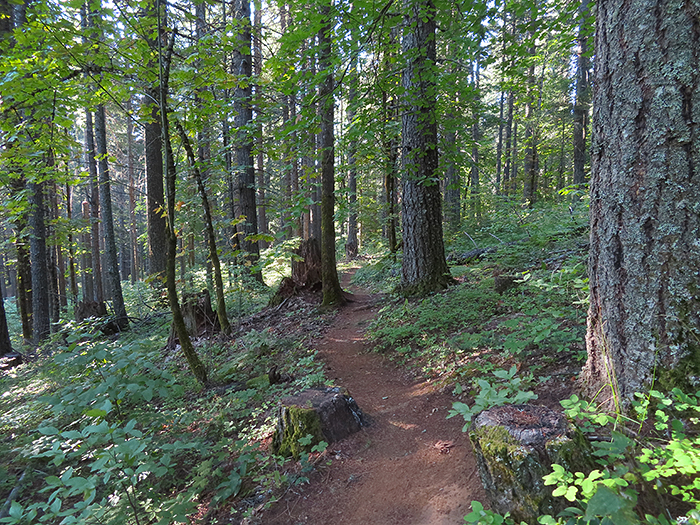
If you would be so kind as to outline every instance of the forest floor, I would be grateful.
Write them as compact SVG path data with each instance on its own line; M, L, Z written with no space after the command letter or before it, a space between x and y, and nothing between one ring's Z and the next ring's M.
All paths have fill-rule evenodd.
M317 355L325 364L326 376L337 385L347 388L360 407L371 419L371 424L350 438L330 445L326 453L331 460L330 465L321 466L311 475L309 484L292 487L266 512L250 521L267 525L326 524L361 525L450 525L462 523L472 500L485 500L468 436L461 431L464 423L461 417L445 419L454 399L441 385L415 377L377 353L371 353L364 334L367 325L376 315L381 298L349 286L352 273L342 276L343 289L352 291L351 302L340 311L323 338L316 342Z

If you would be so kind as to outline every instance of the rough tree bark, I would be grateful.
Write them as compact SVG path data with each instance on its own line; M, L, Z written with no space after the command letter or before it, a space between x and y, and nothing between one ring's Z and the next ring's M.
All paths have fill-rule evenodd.
M99 105L96 110L95 116L96 146L99 160L98 164L99 172L99 187L100 207L102 211L102 223L104 232L108 285L114 311L116 325L122 330L127 330L129 323L122 292L113 219L109 168L108 161L106 130L106 119L104 105Z
M436 109L436 80L435 7L432 0L406 0L405 30L402 47L405 62L403 74L403 99L404 113L402 117L403 217L403 254L401 291L408 295L423 294L445 288L451 280L445 257L443 239L441 201L438 168Z
M348 146L348 156L347 160L348 166L348 228L347 239L345 245L345 251L347 259L353 259L357 257L359 248L358 233L357 194L357 170L356 159L358 143L357 139L351 135ZM349 134L353 134L353 124L356 116L357 102L357 91L358 75L356 67L351 72L350 84L348 94L348 110Z
M48 282L48 278L45 216L46 208L44 194L43 183L31 182L27 184L29 192L28 197L30 210L29 215L30 242L31 278L35 285L32 290L32 314L33 341L37 344L42 343L50 333L50 319L48 287L44 284Z
M252 105L252 81L250 0L234 0L234 16L238 24L237 44L232 53L233 74L242 80L237 83L234 94L235 125L237 129L236 158L236 166L240 215L244 217L244 221L239 225L241 237L240 245L252 265L256 265L259 258L259 248L257 240L250 239L257 235L257 212L256 203L255 172L253 160L253 135L249 130L253 122ZM262 284L262 272L258 268L251 273Z
M700 9L696 3L665 0L606 0L597 3L597 26L591 187L590 300L587 336L588 358L582 378L590 394L606 391L605 400L629 400L653 381L660 387L687 386L690 377L700 373L700 276L700 249L696 236L700 228L698 168L700 164L700 69L696 68L700 51Z
M146 182L147 229L148 249L148 274L153 275L163 275L166 268L166 252L165 247L167 243L166 221L164 199L164 181L161 117L159 111L159 93L158 80L145 88L143 102L145 113L149 116L144 125L144 135ZM155 30L159 24L161 15L156 8L158 0L153 0L144 11L144 17L148 18L150 34L157 34ZM157 52L161 43L159 38L147 38L147 43L152 50ZM156 70L157 63L149 62L148 69Z
M90 230L91 250L92 276L94 296L88 299L94 300L100 303L104 302L104 292L102 282L102 269L101 265L99 224L100 220L99 199L99 190L96 159L95 154L93 114L86 110L86 132L85 136L86 158L89 173L90 187L88 199L90 206L90 222L91 226Z
M335 175L334 152L334 98L333 94L334 82L333 65L331 61L332 27L331 5L330 0L325 0L320 9L322 24L318 34L319 46L319 68L323 72L324 77L319 89L319 104L321 120L321 139L320 143L322 196L321 201L321 264L323 299L322 305L340 305L346 302L340 285L336 266L334 212L334 202L335 198L334 189Z

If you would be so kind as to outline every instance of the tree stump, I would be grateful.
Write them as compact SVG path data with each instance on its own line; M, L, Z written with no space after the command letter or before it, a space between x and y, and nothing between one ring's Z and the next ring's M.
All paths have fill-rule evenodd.
M544 485L543 476L551 472L551 464L556 463L571 471L589 472L594 466L591 456L591 446L582 433L567 421L564 415L543 406L525 405L505 405L481 412L475 419L470 432L470 439L474 449L481 480L494 511L501 513L509 512L516 523L524 522L535 524L538 516L545 514L555 515L566 507L568 502L562 498L553 498L552 493L553 487Z
M20 365L26 361L23 355L17 352L12 351L0 356L0 371L6 371Z
M192 337L200 337L204 336L209 337L220 331L220 326L217 315L212 306L209 290L205 289L198 293L184 295L181 310L188 333ZM168 343L168 347L172 348L180 341L173 326L171 327Z
M92 317L97 318L103 317L107 315L107 311L105 303L91 300L85 300L77 303L75 307L74 313L77 321L80 322Z
M298 459L302 452L309 452L314 445L324 441L330 444L346 438L368 424L367 419L348 392L338 387L310 389L290 397L284 398L280 407L277 428L273 437L272 449L275 454ZM302 445L299 440L309 435L313 436L309 445Z
M311 287L321 283L321 252L318 240L314 238L310 238L301 242L299 248L293 252L297 257L293 257L291 266L292 276L292 280L299 286L303 288Z
M289 298L297 295L304 290L320 290L322 282L321 273L321 255L320 246L318 240L314 238L301 241L299 247L293 251L293 255L291 263L291 278L284 278L281 282L276 293L269 301L268 306L274 307L279 305Z

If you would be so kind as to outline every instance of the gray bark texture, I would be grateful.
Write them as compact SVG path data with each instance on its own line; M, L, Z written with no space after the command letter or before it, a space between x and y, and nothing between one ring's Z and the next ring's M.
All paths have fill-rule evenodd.
M104 105L99 105L95 113L95 124L97 152L99 159L99 185L100 205L102 213L105 245L108 284L113 306L116 325L122 330L127 329L129 324L122 292L113 219L110 180L110 176L107 155L106 122Z
M403 98L402 134L403 198L402 203L404 256L402 266L402 291L409 295L426 293L446 288L450 278L444 252L441 201L438 166L436 107L436 84L435 7L432 0L406 0L405 30L402 47L405 62L403 74L403 85L405 92Z
M321 265L323 300L323 305L337 305L346 303L340 285L336 266L334 210L335 195L334 190L335 175L334 150L334 85L333 64L331 63L332 27L331 2L320 5L320 12L324 18L318 35L319 41L319 65L325 76L319 88L319 106L321 121L320 143L322 196L321 203Z
M700 229L700 188L697 170L700 165L700 68L700 8L697 2L669 0L632 0L628 2L606 0L597 4L597 27L591 187L591 237L589 263L591 302L588 318L587 344L588 358L583 377L590 394L607 391L605 399L626 401L653 381L660 386L681 386L700 372L700 273L700 244L697 236Z
M166 221L164 209L163 158L160 118L157 104L153 101L158 99L157 89L149 89L144 100L150 109L150 120L144 126L146 173L147 229L149 264L148 272L152 275L164 274L166 265Z
M250 260L254 265L259 257L259 247L257 241L250 242L246 237L258 234L257 225L256 191L255 186L255 172L253 160L253 134L249 130L253 121L252 106L252 74L250 6L249 0L235 0L234 5L234 15L239 25L237 40L237 45L232 52L232 66L234 75L246 80L238 84L234 91L235 128L237 128L236 167L238 174L238 193L240 214L245 217L245 221L239 226L241 235L241 249L248 254ZM258 270L252 274L262 283L262 273Z
M28 196L30 209L29 216L30 241L31 279L35 285L32 291L32 299L33 341L38 344L44 341L50 333L50 318L48 285L48 270L47 266L48 254L46 244L45 207L43 183L32 182L27 185L29 190Z

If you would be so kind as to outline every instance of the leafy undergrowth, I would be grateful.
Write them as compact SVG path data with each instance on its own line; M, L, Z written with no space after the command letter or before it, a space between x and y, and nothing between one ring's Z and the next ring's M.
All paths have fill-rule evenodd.
M554 495L566 499L568 508L560 517L540 516L538 524L636 525L643 523L663 525L700 522L700 446L699 429L700 394L687 395L677 390L665 393L655 391L639 394L631 414L609 414L575 396L576 379L586 358L585 331L588 292L586 206L579 204L548 204L528 210L506 203L485 221L456 233L446 247L456 285L420 299L405 299L392 294L369 330L377 351L441 382L453 392L455 401L450 416L464 416L466 432L472 418L481 410L503 404L533 401L561 411L563 405L569 418L592 436L593 454L599 466L590 472L570 472L556 464L543 482L554 487ZM386 257L372 261L358 272L355 282L367 283L379 278L385 287L388 280L395 288L400 278L400 264ZM466 523L514 525L513 519L484 509L480 502L474 502Z
M468 234L460 233L448 248L450 259L457 263L450 268L457 284L442 292L418 299L407 299L392 295L369 330L377 350L419 369L422 374L458 384L465 394L475 394L469 385L476 376L516 364L522 378L531 384L537 384L545 403L556 404L571 391L573 377L577 374L585 357L584 339L586 315L587 280L585 272L586 232L582 227L584 207L575 214L568 205L518 212L509 223L499 216ZM363 284L375 277L386 283L386 275L393 275L397 284L401 266L386 257L368 264L358 271L355 281ZM489 249L475 256L475 250Z
M324 383L323 372L308 344L311 338L321 336L333 314L320 314L315 308L319 298L306 296L288 301L284 309L271 309L239 319L236 337L197 341L197 349L207 366L212 385L205 389L195 382L178 348L169 351L165 345L168 333L167 316L152 315L141 320L118 338L107 339L86 326L74 326L52 342L50 357L47 349L32 362L0 375L0 505L14 491L12 505L4 509L0 522L16 524L51 523L159 524L236 522L271 502L285 485L304 481L304 469L297 463L271 454L268 449L277 401L281 396ZM274 366L286 382L270 385L267 372Z

